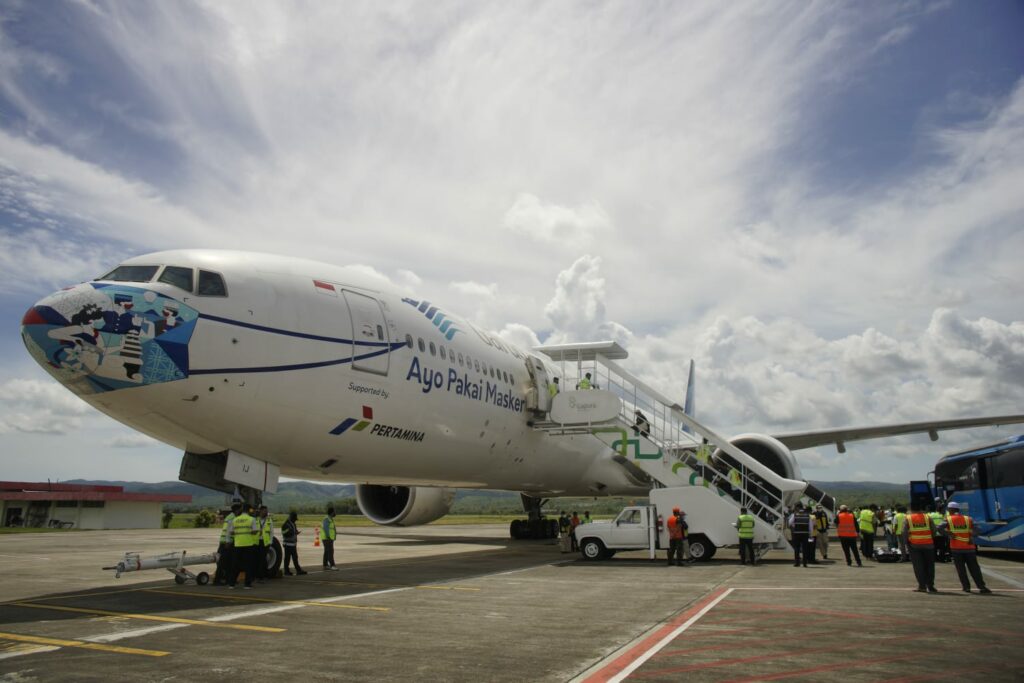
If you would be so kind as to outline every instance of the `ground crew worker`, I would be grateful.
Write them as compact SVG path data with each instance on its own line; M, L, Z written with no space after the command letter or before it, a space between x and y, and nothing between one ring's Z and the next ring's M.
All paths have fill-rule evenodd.
M951 560L949 553L948 540L941 528L946 521L939 504L938 509L930 507L927 513L933 524L934 536L935 556L936 562L950 562Z
M268 514L268 509L266 505L261 505L259 509L259 515L257 519L257 523L258 527L257 532L258 539L257 550L256 578L259 583L264 583L268 573L267 553L272 544L273 538L272 519Z
M554 377L551 383L549 383L548 388L550 397L553 398L558 394L560 390L559 381L559 377Z
M232 566L233 538L229 530L230 524L241 510L241 504L237 502L232 504L230 513L224 517L218 548L218 558L213 585L227 585Z
M575 533L576 527L581 523L577 513L574 510L570 519L570 534L571 552L575 552L579 550L578 545L578 540Z
M981 594L988 594L993 592L986 587L977 559L977 547L972 538L978 534L971 517L961 514L958 503L954 501L948 504L946 518L950 549L955 567L964 592L971 592L970 582L968 578L968 570Z
M790 517L789 522L792 534L792 544L794 551L794 566L800 566L807 567L812 543L813 526L811 516L806 512L802 503L797 503L794 512Z
M753 544L755 521L754 517L748 513L747 508L741 507L739 516L735 524L738 534L741 565L745 565L749 557L750 565L755 566L757 565Z
M872 504L868 507L861 510L858 522L862 543L861 552L865 559L874 559L874 543L877 526L877 518L875 512L878 509L876 504Z
M588 390L592 388L591 373L587 371L584 378L580 380L577 385L577 389L584 390Z
M699 463L700 473L705 488L710 486L709 477L709 466L712 449L708 444L707 439L704 439L702 444L696 450L695 456Z
M912 503L911 513L908 517L904 532L908 541L913 568L918 584L917 592L937 593L934 583L935 565L934 544L933 540L934 528L930 517Z
M244 589L251 589L256 570L256 552L258 540L257 535L258 528L256 519L251 515L247 506L232 520L229 526L231 530L233 541L233 560L229 583L230 588L235 589L239 572L245 572Z
M567 553L571 551L571 522L567 513L563 510L560 514L558 522L559 526L560 540L560 548L562 553Z
M818 551L820 552L823 559L827 559L828 547L829 540L828 535L829 521L822 505L818 504L815 509L814 517L815 539Z
M901 556L901 562L910 562L910 556L908 544L904 532L907 516L907 510L906 506L898 505L896 514L894 515L893 532L896 537Z
M851 552L857 563L858 567L862 566L862 562L858 551L857 544L858 536L857 523L854 514L850 512L846 505L840 505L840 511L837 516L837 533L843 550L847 565L852 567L851 556Z
M732 497L738 502L741 502L740 498L742 494L741 488L742 482L742 478L739 469L730 467L728 474L728 480L730 485Z
M669 536L668 566L672 566L674 557L678 566L684 566L684 558L687 554L684 548L684 540L686 536L687 525L683 518L683 514L678 506L673 509L673 515L668 519L667 524Z
M337 534L334 520L335 514L335 510L332 506L327 508L326 515L322 521L321 526L321 539L323 547L323 569L326 571L337 571L334 555L334 544Z
M583 519L581 521L582 524L588 524L592 522L593 521L591 518L589 511L585 511Z
M301 575L308 574L300 566L297 554L297 537L301 532L297 526L297 512L291 510L288 520L285 521L282 527L282 536L284 551L284 574L290 576L292 573L289 568L291 562L293 562L296 570L296 574Z

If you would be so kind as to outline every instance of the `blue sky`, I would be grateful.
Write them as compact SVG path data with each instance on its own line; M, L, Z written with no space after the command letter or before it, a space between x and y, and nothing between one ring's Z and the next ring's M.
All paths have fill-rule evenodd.
M1024 6L1017 2L717 3L346 3L7 3L0 8L0 315L0 460L4 478L174 479L179 457L84 406L35 367L21 345L18 322L28 306L55 288L103 273L124 257L164 248L236 246L363 266L450 307L517 342L616 338L631 351L630 368L669 394L682 392L689 357L697 359L700 416L721 432L774 432L1024 411L1024 319L1021 314L1024 199ZM921 437L856 445L843 457L825 448L798 455L809 477L904 481L924 474L940 452L1019 432L992 428L950 436L936 445Z

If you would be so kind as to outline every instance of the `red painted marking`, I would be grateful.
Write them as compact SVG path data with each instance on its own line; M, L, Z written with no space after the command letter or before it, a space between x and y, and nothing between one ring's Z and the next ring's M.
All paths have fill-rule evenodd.
M585 679L582 683L605 683L617 675L633 662L643 655L667 635L687 621L728 590L727 588L720 588L710 594L701 601L673 619L655 632L608 664Z
M23 317L21 325L46 324L46 321L37 311L34 306L28 310Z
M368 406L362 406L362 414L364 419L371 420L373 419L373 412L372 407Z
M335 287L333 285L317 280L313 280L315 287L331 291L335 291Z

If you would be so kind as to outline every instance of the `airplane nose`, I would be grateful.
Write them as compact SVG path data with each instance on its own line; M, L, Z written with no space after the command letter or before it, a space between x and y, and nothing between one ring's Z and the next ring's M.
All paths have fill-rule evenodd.
M166 294L131 285L96 283L85 283L61 290L39 301L26 312L22 320L22 337L28 351L38 363L59 381L77 394L91 394L183 379L188 376L188 345L199 316L198 311Z

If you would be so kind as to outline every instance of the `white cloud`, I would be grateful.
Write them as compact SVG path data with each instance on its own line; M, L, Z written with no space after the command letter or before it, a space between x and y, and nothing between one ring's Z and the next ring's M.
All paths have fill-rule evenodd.
M0 434L18 432L44 434L64 434L79 429L83 424L83 418L99 415L95 410L55 382L29 379L10 379L0 385L0 405L4 406L0 418Z
M543 242L559 243L568 248L587 240L597 237L601 232L611 228L610 217L598 204L590 203L574 208L542 203L539 198L531 194L525 193L519 195L504 216L503 223L506 229Z
M471 281L464 281L462 282L450 282L449 287L454 291L467 296L488 299L492 299L497 296L498 291L498 287L497 283L484 284Z
M134 433L119 435L113 438L109 444L112 448L127 448L131 449L155 446L159 446L160 442L140 433Z
M605 281L600 272L601 258L584 255L579 258L567 269L559 273L556 279L554 296L543 309L554 328L546 343L559 343L589 341L599 339L626 342L630 336L629 331L617 323L606 320L605 301Z

